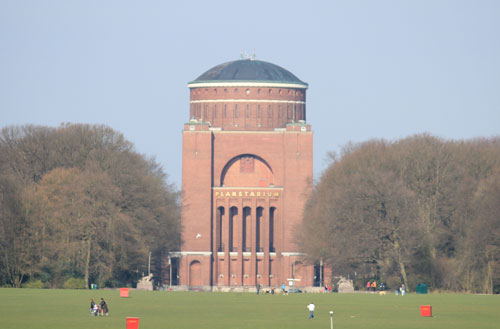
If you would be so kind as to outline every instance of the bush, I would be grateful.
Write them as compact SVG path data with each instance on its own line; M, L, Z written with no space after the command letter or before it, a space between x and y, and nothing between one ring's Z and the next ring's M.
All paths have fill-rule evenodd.
M124 287L123 286L119 280L113 279L109 279L101 283L100 286L110 288Z
M31 280L27 282L22 284L22 288L38 289L42 289L46 287L45 286L44 283L40 280Z
M86 289L85 283L84 279L80 278L73 278L73 277L66 280L63 286L64 289Z

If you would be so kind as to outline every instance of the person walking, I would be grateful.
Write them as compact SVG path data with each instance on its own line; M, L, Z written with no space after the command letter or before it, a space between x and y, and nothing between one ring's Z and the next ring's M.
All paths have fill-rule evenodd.
M93 299L94 298L90 298L90 313L91 317L93 315L97 315L94 311L95 303Z
M310 303L307 307L310 313L309 315L309 319L313 319L314 317L315 304L314 303Z
M103 298L101 298L100 307L102 316L103 315L104 315L108 316L109 312L108 306L106 302Z

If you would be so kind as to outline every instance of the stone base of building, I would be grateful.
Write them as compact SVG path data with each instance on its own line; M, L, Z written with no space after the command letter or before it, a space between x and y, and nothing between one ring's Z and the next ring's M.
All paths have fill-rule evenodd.
M178 286L171 286L169 291L183 291L206 292L223 292L228 293L232 292L243 293L257 293L257 288L253 286L247 286L249 287L241 286L190 286L180 285ZM314 287L310 286L308 287L300 287L300 291L303 293L324 293L324 287ZM262 294L271 293L271 289L274 289L275 294L282 294L281 287L278 286L274 287L260 287L260 293Z
M222 253L222 257L218 253L214 261L210 252L171 252L163 272L169 273L168 279L163 281L166 286L170 286L171 290L184 291L190 290L199 291L221 291L256 292L257 285L262 289L281 289L282 284L286 284L286 289L299 289L306 292L322 289L326 285L332 285L332 278L331 267L322 264L309 265L300 253L295 252L267 253L258 253L257 257L252 258L252 252L244 253L242 258L239 253ZM249 266L253 260L258 266ZM228 260L230 265L220 266Z

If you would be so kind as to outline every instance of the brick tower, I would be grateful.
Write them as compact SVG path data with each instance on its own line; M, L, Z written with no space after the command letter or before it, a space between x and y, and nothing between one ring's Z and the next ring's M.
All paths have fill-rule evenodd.
M308 85L286 70L274 64L251 59L243 59L215 66L190 83L190 121L184 125L183 136L182 201L182 220L183 230L181 251L170 255L177 258L177 273L179 289L190 288L205 290L252 289L257 285L264 287L276 287L282 284L307 287L315 285L315 266L305 262L294 241L294 229L301 221L305 203L312 189L313 161L313 134L306 120L306 90Z

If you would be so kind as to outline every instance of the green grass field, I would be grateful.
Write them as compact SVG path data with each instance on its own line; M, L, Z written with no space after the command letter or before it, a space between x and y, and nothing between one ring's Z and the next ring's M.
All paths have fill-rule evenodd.
M126 317L140 317L139 329L174 328L178 329L209 328L326 328L330 328L330 310L334 311L333 328L450 328L454 329L467 328L500 328L500 296L450 294L408 295L404 296L364 294L291 294L287 296L243 293L202 293L198 292L130 291L130 298L119 298L119 291L105 290L89 291L66 290L0 289L0 328L5 329L49 328L53 329L84 328L126 328ZM110 317L89 317L89 302L90 296L96 300L102 297L107 300L110 310ZM433 317L420 317L420 305L432 305ZM309 320L306 305L313 301L316 305L315 320Z

